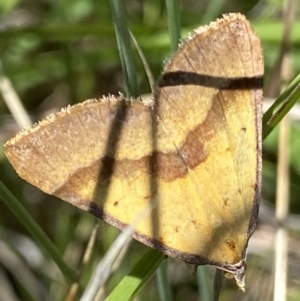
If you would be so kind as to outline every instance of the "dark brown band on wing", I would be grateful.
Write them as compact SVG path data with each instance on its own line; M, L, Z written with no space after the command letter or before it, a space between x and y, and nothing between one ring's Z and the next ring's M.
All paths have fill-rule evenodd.
M171 86L186 85L194 85L213 88L230 90L233 89L241 90L250 89L262 89L263 85L263 76L253 77L242 77L238 78L218 77L208 75L204 74L200 74L193 72L175 71L177 72L168 72L162 75L158 84L159 88Z
M207 142L214 136L214 132L211 129L212 122L215 122L214 107L215 103L214 100L211 109L209 110L205 120L194 129L190 131L177 152L173 152L165 153L156 151L150 155L147 155L136 160L128 159L116 160L108 155L93 162L88 166L79 168L71 175L69 177L64 184L53 193L57 195L60 191L67 191L66 187L72 185L80 185L80 181L84 182L84 175L94 174L99 176L97 182L101 185L109 181L111 177L126 178L129 176L135 177L135 174L148 174L152 176L157 176L161 181L170 182L178 178L185 177L189 169L193 169L206 160L209 154L207 150L205 149L203 141Z

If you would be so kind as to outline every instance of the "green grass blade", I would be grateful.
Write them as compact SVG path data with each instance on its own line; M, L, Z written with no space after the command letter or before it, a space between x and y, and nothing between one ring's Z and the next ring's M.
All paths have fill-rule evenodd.
M207 5L204 15L203 13L202 23L207 24L208 24L222 14L223 7L226 5L226 0L212 0L207 3Z
M179 42L181 37L180 30L180 20L178 6L178 1L176 0L166 0L166 5L168 17L168 24L170 37L171 43L171 48L172 52L173 52L177 51Z
M165 255L155 250L150 249L139 261L129 274L124 277L111 293L104 301L127 301L132 300L139 291L143 286L150 278L154 273L165 257Z
M149 83L150 87L152 93L154 93L155 83L155 81L149 65L145 56L141 48L132 32L130 30L130 35L133 43L138 53L143 66Z
M137 70L136 72L134 57L131 45L131 40L127 22L126 17L125 9L123 1L115 0L110 0L116 36L120 57L123 74L125 78L125 83L127 92L127 96L138 96L139 94L137 75Z
M91 278L88 285L83 294L80 301L90 301L94 300L97 295L98 291L103 288L105 283L111 274L113 269L113 265L121 252L131 240L134 229L132 226L127 226L127 228L122 232L119 235L115 240L98 265Z
M167 267L168 261L164 261L158 268L156 273L157 279L158 290L160 298L160 301L172 301L173 299L172 292L170 287L170 283L168 279L167 271Z
M212 299L212 295L210 286L209 282L208 267L206 266L199 266L197 269L197 282L199 289L199 294L202 301L209 301Z
M299 73L283 93L282 93L264 115L263 120L263 139L265 139L273 130L289 111L300 98L300 75Z
M74 281L77 276L76 272L67 265L64 261L60 253L56 247L35 221L32 217L23 206L6 187L1 181L0 183L0 197L6 204L15 215L18 219L32 235L39 244L50 256L57 265L60 270L65 277L70 281Z

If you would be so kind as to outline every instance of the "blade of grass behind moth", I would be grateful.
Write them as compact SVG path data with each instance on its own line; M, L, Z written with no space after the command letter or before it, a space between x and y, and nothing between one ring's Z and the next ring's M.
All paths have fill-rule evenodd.
M129 31L130 33L131 38L134 44L142 62L146 75L147 76L150 87L152 93L153 95L155 84L155 82L149 65L144 54L135 37L131 31Z
M134 58L132 49L130 36L127 22L125 9L123 1L115 0L110 0L110 2L115 30L116 36L120 57L122 69L125 79L125 84L127 92L127 96L139 96L138 87L137 74L135 66Z
M275 264L274 291L274 301L283 301L287 300L287 271L288 249L288 240L287 219L289 211L289 186L290 182L289 177L289 156L290 134L290 124L288 116L283 119L284 120L280 123L278 157L277 176L276 199L276 218L278 226L275 238L275 256L274 260Z
M208 2L207 1L207 6L205 12L206 13L203 13L202 23L205 24L207 24L211 22L211 20L213 20L220 16L223 10L224 5L226 1L227 0L212 0Z
M224 277L224 273L223 271L216 268L215 271L213 287L213 301L218 301L219 299L220 292L223 285Z
M96 224L93 229L90 236L87 246L84 253L80 268L79 269L79 275L77 281L72 284L66 297L65 300L77 300L76 296L80 287L80 282L85 269L87 266L91 257L92 251L96 241L98 229L99 229L99 224Z
M31 125L31 121L20 99L14 89L11 82L10 81L5 75L2 69L2 63L0 60L0 91L5 102L9 110L10 111L19 127L22 128L28 127Z
M283 118L300 98L300 73L297 76L288 87L277 99L264 115L263 120L263 140L267 137Z
M283 301L287 300L287 271L288 267L287 263L288 259L288 235L286 222L289 212L289 185L290 187L289 170L290 132L290 125L289 118L287 115L280 124L279 132L278 151L277 179L276 196L276 218L278 225L275 238L275 256L274 261L275 265L274 290L274 301ZM291 43L290 39L293 26L296 17L297 5L296 0L288 0L283 7L284 34L281 46L280 54L282 59L281 66L281 76L276 79L285 81L289 73L282 70L292 70L291 60L287 59L290 55L288 52L291 47ZM298 85L300 88L300 83Z
M181 36L181 31L178 0L165 0L166 6L167 15L171 49L172 53L177 51ZM160 299L165 301L173 299L172 298L169 281L167 275L167 261L162 268L162 265L158 269L156 273Z
M265 113L263 117L263 124L266 124L268 121L277 110L281 103L285 101L285 100L291 93L296 87L300 81L300 72L292 81L282 93L277 98L274 102Z
M12 242L6 238L14 233L9 230L1 229L0 251L0 262L1 266L0 271L1 295L1 300L9 301L20 300L31 300L33 301L44 300L45 296L44 284L42 279L37 275L30 264L23 258L24 254L20 254L20 250L15 249L16 245L11 245ZM15 234L14 237L11 237L20 248L24 248L24 244L21 246L19 238L23 238L30 240L24 236L17 238ZM26 252L34 250L27 244L25 253ZM11 290L12 282L14 287L13 291ZM17 292L18 297L15 296Z
M69 86L69 91L71 98L71 103L74 104L76 100L76 87L74 67L73 61L74 62L72 50L70 43L70 42L67 41L62 44L62 54L63 62L66 68L66 76ZM69 9L68 5L66 1L54 1L53 4L59 18L62 24L64 24L68 23L68 13Z
M32 235L42 248L46 251L56 264L64 276L70 281L75 281L77 277L76 272L67 265L63 259L60 253L56 247L35 221L32 217L23 206L5 186L1 181L0 183L0 197L6 204L18 219Z
M210 301L211 299L211 291L208 278L208 267L206 266L199 266L197 269L197 281L199 289L200 300L205 301Z
M170 284L168 280L167 269L168 264L167 266L168 261L166 259L158 268L156 272L157 281L159 297L160 297L159 300L164 301L172 301L173 299L172 292L170 288Z
M80 301L90 301L94 300L98 292L107 280L111 273L112 267L116 259L124 247L131 239L134 229L132 226L128 226L123 232L121 232L101 261L98 265L93 275L90 280L90 281L81 298Z
M180 20L178 6L178 0L165 0L167 12L169 33L171 42L171 51L173 52L177 51L179 42L181 37L180 28Z
M165 257L165 255L153 249L149 249L147 253L143 256L129 274L124 277L119 283L105 300L106 301L116 301L114 300L123 301L128 301L132 300L144 285L151 277L155 271L161 263Z

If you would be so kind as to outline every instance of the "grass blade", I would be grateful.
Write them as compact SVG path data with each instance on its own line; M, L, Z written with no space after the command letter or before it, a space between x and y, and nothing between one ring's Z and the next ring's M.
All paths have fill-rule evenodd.
M116 36L120 57L123 72L125 79L125 83L127 92L127 96L138 96L139 94L137 75L133 53L131 46L131 40L127 22L126 17L125 9L123 1L115 0L110 0Z
M296 77L284 92L278 97L274 103L268 110L264 115L263 120L263 139L265 139L273 130L294 105L300 98L300 73Z
M150 249L140 260L128 275L127 274L104 301L128 301L133 299L138 292L143 286L151 277L154 273L165 257L165 255L155 250Z
M159 267L156 272L157 278L158 290L160 298L161 301L172 301L173 299L172 292L170 287L170 283L168 279L167 270L167 265L168 261L164 261Z
M177 0L166 0L166 5L168 17L168 24L170 37L171 43L171 48L172 52L173 52L177 51L179 42L181 37L180 30L180 22L178 6Z
M14 196L5 186L1 181L0 183L0 197L6 204L15 215L18 219L32 235L39 244L50 256L57 265L60 270L65 277L70 281L75 281L77 277L76 272L67 265L64 261L61 255L56 247L31 216L18 200Z

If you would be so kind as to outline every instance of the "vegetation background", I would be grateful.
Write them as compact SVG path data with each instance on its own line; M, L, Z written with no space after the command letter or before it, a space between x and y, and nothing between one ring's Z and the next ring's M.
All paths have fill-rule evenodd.
M20 130L4 99L3 80L9 80L31 120L36 121L64 106L88 99L125 91L111 8L111 0L75 0L0 0L0 87L0 179L26 208L35 220L55 244L69 266L77 270L81 269L83 255L97 220L92 216L40 191L21 180L5 158L3 144ZM300 230L300 112L299 105L295 105L290 116L290 122L285 128L283 151L287 151L289 162L284 173L278 166L281 145L278 141L278 129L274 130L264 143L263 198L258 229L252 239L249 248L247 279L247 290L245 294L239 292L231 280L225 281L225 286L221 293L220 300L272 300L274 293L274 255L277 224L275 214L276 197L288 187L284 200L286 205L289 199L289 213L286 226L289 235L287 256L288 262L287 282L283 286L287 291L287 300L300 300L300 244L299 240ZM23 226L21 217L16 217L0 199L0 299L7 300L78 300L98 262L118 235L117 230L101 222L90 257L82 273L77 293L70 293L71 283L59 271L48 254L32 237ZM265 85L266 107L270 103L300 70L300 25L298 1L262 0L182 0L177 2L183 38L199 25L208 23L228 12L240 12L246 15L262 40L265 59ZM126 8L128 24L146 57L155 78L160 75L164 62L171 54L166 3L171 1L153 0L128 0L123 2ZM184 263L168 258L168 275L169 299L161 293L161 280L159 273L154 275L138 295L137 300L209 300L212 289L213 269L203 269L194 277ZM132 241L124 259L117 264L111 277L99 295L99 300L108 294L135 265L147 248L139 243ZM138 54L134 52L140 94L150 93L150 87ZM279 180L286 184L280 186Z

